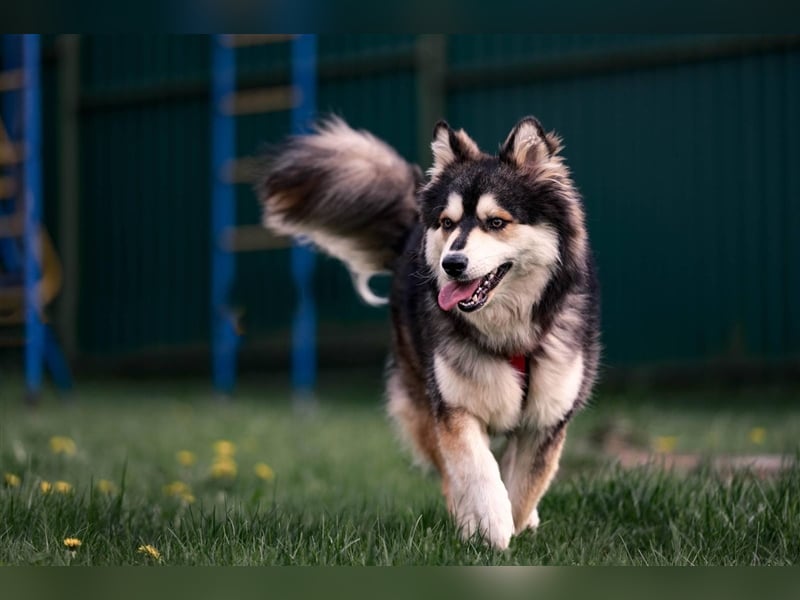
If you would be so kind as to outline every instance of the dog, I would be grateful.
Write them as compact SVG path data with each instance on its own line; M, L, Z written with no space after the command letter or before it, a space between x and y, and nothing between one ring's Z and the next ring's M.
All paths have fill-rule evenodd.
M598 283L586 228L582 199L561 154L562 140L533 117L521 118L494 155L485 154L463 129L455 130L443 120L435 125L432 142L433 164L425 176L419 167L409 164L385 142L334 117L324 121L309 135L292 137L266 155L256 186L267 229L303 239L344 262L351 272L356 290L368 304L386 303L368 287L372 275L388 272L393 276L389 298L392 323L392 350L387 369L388 411L419 460L437 468L448 508L465 540L476 537L500 550L507 548L513 535L539 526L538 504L556 474L569 420L587 402L597 375L600 348ZM507 440L498 461L490 448L492 436Z

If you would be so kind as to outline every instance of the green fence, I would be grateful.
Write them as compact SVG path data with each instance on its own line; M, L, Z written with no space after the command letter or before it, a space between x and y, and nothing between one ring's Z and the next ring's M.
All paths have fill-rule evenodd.
M533 114L564 135L568 160L585 198L602 281L605 362L621 366L716 360L791 359L800 355L800 244L795 237L800 228L800 36L422 36L350 35L320 37L320 106L380 135L408 158L426 165L429 130L439 115L468 130L485 149L492 150L521 115ZM208 339L209 236L208 109L209 40L203 36L85 36L71 46L53 38L46 70L48 154L47 206L49 227L65 253L70 284L55 314L70 347L83 357L148 355L155 348L203 352ZM243 308L247 348L286 347L294 299L286 250L240 254L235 303ZM340 353L343 345L378 356L386 341L388 312L363 306L352 291L345 269L329 259L320 259L316 279L323 355ZM239 50L240 83L247 88L285 82L288 78L287 50L277 45ZM253 154L262 143L278 141L288 130L288 115L276 113L239 119L240 154ZM243 185L238 196L240 222L256 223L260 212L251 190ZM79 156L79 179L70 179L64 156ZM74 97L74 111L64 110L64 94ZM68 66L78 64L79 80Z

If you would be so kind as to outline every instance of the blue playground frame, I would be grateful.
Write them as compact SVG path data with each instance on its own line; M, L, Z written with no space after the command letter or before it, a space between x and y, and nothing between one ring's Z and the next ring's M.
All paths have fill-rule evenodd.
M40 300L36 286L41 276L37 241L39 224L42 216L41 203L41 106L40 83L40 45L38 35L24 35L22 43L23 70L27 81L23 91L23 104L26 157L23 163L23 187L25 212L24 247L24 273L25 289L26 349L25 355L26 379L29 394L38 394L41 388L42 380L44 345L43 325L40 318L41 312Z
M22 242L21 249L17 235L10 233L0 238L0 254L5 270L11 281L18 273L24 286L24 321L25 374L27 398L30 402L36 401L41 393L44 368L48 368L56 385L64 392L72 388L71 372L50 326L43 321L43 311L38 285L42 276L41 260L42 202L41 129L40 37L36 34L3 35L3 71L19 69L22 75L22 82L19 89L3 93L2 115L5 122L13 124L8 131L11 143L17 138L21 142L22 156L20 163L3 168L5 174L14 176L21 184L15 198L2 199L0 212L8 216L18 211L20 201L24 212Z
M224 237L229 228L235 226L235 196L233 184L227 181L225 175L226 166L235 156L235 119L223 110L224 99L235 92L235 49L225 44L222 36L213 36L212 43L211 136L212 199L211 228L211 310L212 364L214 385L218 392L228 395L234 390L236 372L236 356L240 340L234 315L229 305L228 300L235 278L235 256L225 247Z
M226 42L226 36L218 35L212 38L211 139L212 191L211 205L211 324L213 384L221 395L230 395L235 387L237 355L240 339L237 318L228 303L235 278L235 255L225 242L227 233L233 230L236 218L234 186L226 177L227 169L236 156L235 116L224 109L224 101L236 93L236 49ZM292 382L295 398L299 400L313 398L316 376L316 312L313 291L315 255L309 248L295 244L291 253L292 272L299 299L293 324L292 347ZM293 134L307 134L316 112L317 85L316 78L317 39L315 35L300 35L291 40L291 72L295 101L291 109L291 128Z

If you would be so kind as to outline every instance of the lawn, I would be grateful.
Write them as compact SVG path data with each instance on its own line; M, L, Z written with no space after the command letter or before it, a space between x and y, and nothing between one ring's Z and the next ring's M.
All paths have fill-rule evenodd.
M245 383L233 403L219 404L202 381L140 382L82 382L73 402L65 405L48 396L35 412L21 406L19 384L0 382L0 502L0 564L146 565L245 565L638 564L659 565L796 564L800 555L800 467L764 480L745 471L730 478L705 469L677 476L655 468L624 470L615 466L598 441L612 434L634 448L707 454L780 452L796 457L800 432L798 387L652 392L601 393L590 408L577 417L569 435L562 471L539 509L543 520L538 532L516 538L507 552L495 552L475 543L462 543L448 517L435 478L411 467L383 414L379 376L324 377L316 411L296 412L287 389L281 385ZM65 538L77 538L82 544L71 550L64 545Z

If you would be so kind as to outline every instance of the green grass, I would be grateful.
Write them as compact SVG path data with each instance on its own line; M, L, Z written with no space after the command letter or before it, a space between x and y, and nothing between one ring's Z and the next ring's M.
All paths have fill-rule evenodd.
M507 552L494 552L476 543L462 543L447 515L435 478L411 467L383 414L377 377L362 383L323 382L321 404L313 414L295 414L284 387L246 385L232 405L217 404L203 383L82 383L75 403L65 406L48 397L36 412L21 407L19 386L0 383L0 471L21 477L20 487L0 486L0 564L151 564L155 561L136 550L147 543L161 551L161 565L218 565L307 564L321 565L558 564L795 564L800 553L800 468L771 480L760 480L745 473L726 481L706 471L679 478L653 469L624 472L610 465L591 441L593 431L613 425L644 447L660 436L676 437L678 451L720 452L796 452L800 423L797 388L655 394L645 391L604 395L577 417L569 433L563 469L540 508L543 521L537 533L516 538ZM209 470L214 458L213 443L221 438L236 443L237 476L229 479L214 478ZM69 436L77 445L74 456L53 454L48 443L54 435ZM190 503L165 494L163 487L176 480L188 484L196 501ZM40 492L42 480L70 482L72 493ZM276 474L273 480L260 480L253 471L258 462L266 462ZM180 466L175 454L187 449L198 457L193 467ZM82 546L71 555L62 544L65 537L81 538ZM113 481L117 491L107 494L96 490L98 479ZM749 437L755 426L767 433L757 445Z

